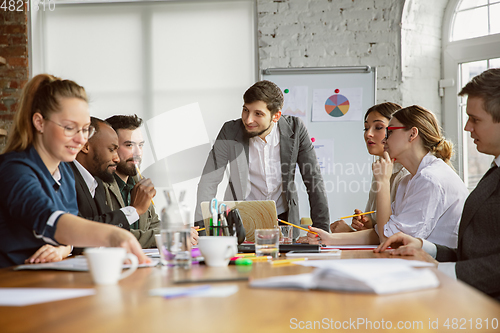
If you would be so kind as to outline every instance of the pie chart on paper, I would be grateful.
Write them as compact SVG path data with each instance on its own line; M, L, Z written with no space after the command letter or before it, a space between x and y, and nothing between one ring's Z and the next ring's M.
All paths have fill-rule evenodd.
M325 110L330 116L335 117L341 117L345 115L348 111L350 107L350 105L349 101L345 96L338 94L330 96L326 101L325 104Z

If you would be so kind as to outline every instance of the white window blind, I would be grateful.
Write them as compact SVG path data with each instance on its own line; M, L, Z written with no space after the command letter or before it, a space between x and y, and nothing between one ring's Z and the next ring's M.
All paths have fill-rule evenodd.
M114 114L137 114L147 122L153 119L176 119L175 124L170 121L161 124L163 142L146 142L143 170L151 166L144 174L153 178L159 194L155 200L162 208L162 187L179 186L178 190L186 190L187 205L194 208L197 183L212 141L225 121L241 117L242 93L258 79L256 37L256 5L254 0L220 0L213 1L119 2L100 2L80 3L57 1L54 11L31 11L32 75L47 73L74 80L85 87L90 98L91 115L104 119ZM163 113L195 103L199 105L201 119L192 120L192 113L161 117ZM175 145L181 142L192 142L191 146L170 156L156 156L155 151L166 152L159 145ZM144 138L153 140L146 126L147 134Z

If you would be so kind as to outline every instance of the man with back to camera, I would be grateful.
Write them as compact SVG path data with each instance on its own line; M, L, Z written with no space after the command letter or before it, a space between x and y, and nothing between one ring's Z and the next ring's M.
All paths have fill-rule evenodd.
M284 100L283 94L277 85L269 81L258 81L243 94L244 103L241 118L226 122L220 131L208 157L198 187L195 221L203 221L200 202L209 201L216 195L217 188L223 177L227 164L231 166L228 187L223 200L239 201L244 200L275 200L277 209L278 218L296 224L300 224L297 189L294 181L296 165L299 167L308 195L313 226L327 230L329 225L329 211L324 183L314 149L305 126L299 118L280 114Z
M425 240L417 239L402 233L393 235L377 248L375 252L384 251L389 245L396 249L391 253L395 255L415 255L421 260L432 262L438 265L438 269L465 282L492 297L500 301L500 167L500 68L488 70L473 78L460 92L460 96L468 95L467 114L469 118L464 129L470 133L479 152L494 156L491 167L468 197L464 205L458 235L458 245L456 249L434 244Z

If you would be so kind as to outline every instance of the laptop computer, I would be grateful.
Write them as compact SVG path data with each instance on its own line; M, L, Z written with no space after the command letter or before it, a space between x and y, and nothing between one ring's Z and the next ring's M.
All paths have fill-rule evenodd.
M278 225L277 218L277 214L275 201L269 200L260 201L256 200L257 201L225 201L219 202L219 206L222 203L226 204L229 209L237 208L239 210L246 233L246 241L254 243L255 237L254 233L255 229L263 229L274 228ZM208 228L210 220L212 217L210 210L210 202L206 201L201 203L201 208L205 227Z

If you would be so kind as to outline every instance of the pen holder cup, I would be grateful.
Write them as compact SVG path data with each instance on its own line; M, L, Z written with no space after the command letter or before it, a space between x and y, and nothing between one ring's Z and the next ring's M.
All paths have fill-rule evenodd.
M207 236L228 236L229 234L229 229L228 227L218 226L211 226L206 229L207 233Z

